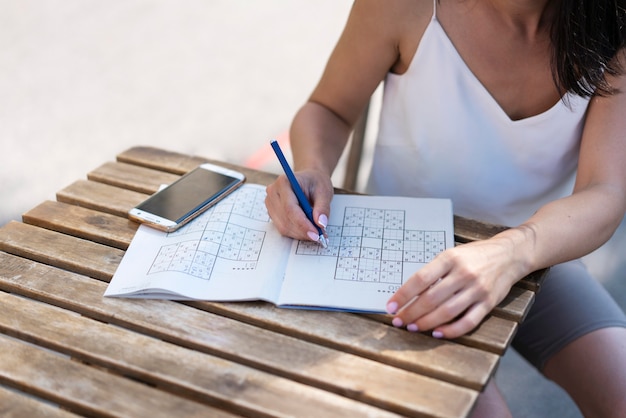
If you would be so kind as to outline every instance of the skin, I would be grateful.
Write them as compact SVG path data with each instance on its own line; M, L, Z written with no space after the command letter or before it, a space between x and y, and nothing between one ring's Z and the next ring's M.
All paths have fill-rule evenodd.
M626 212L626 123L626 94L616 94L606 97L593 97L590 102L581 144L577 177L573 194L545 205L524 223L486 240L458 246L446 251L413 275L389 300L387 310L394 315L394 324L415 331L430 331L437 338L456 338L473 330L522 277L536 270L584 256L608 241ZM409 66L433 12L431 0L355 1L350 17L318 85L294 119L290 134L296 175L313 206L314 220L329 213L333 192L330 176L345 146L351 129L375 89L388 72L403 74ZM470 69L513 121L543 113L556 104L563 93L555 88L550 67L551 59L549 29L556 5L548 0L440 0L437 6L437 18ZM615 341L626 341L626 330L614 328L591 333L572 344L548 362L545 369L546 375L564 386L575 398L582 410L599 411L599 401L579 387L561 368L567 367L588 376L600 386L608 386L606 398L612 401L612 411L626 411L622 394L626 388L626 373L621 369L600 367L604 372L583 371L574 359L597 354L626 365L626 348ZM266 205L275 225L282 234L299 239L308 239L307 232L315 230L300 209L285 177L281 175L267 190ZM626 92L626 76L607 78L614 87ZM490 387L486 392L495 394L493 405L502 402L497 390ZM622 51L615 57L626 67L626 54ZM608 343L608 352L598 352L598 344ZM616 407L621 402L625 409Z

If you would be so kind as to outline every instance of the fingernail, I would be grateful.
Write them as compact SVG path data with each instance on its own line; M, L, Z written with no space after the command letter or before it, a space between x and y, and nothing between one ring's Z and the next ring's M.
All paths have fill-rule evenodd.
M319 241L319 235L316 233L308 230L307 235L312 241L317 242Z
M444 335L443 334L441 331L433 331L432 334L433 337L438 339L443 338Z
M397 312L398 308L398 304L395 302L390 302L386 305L386 309L387 313L391 314L395 314Z
M327 227L328 223L328 219L326 215L325 214L321 214L318 219L318 223L324 227L325 228Z
M392 325L395 327L402 327L403 325L403 321L399 318L397 317L392 320Z
M417 332L419 329L417 325L413 323L407 325L407 330L411 332Z

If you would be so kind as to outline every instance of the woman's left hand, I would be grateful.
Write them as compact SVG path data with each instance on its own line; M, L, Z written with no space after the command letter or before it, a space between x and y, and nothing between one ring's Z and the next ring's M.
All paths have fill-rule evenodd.
M528 273L525 268L513 240L502 237L495 237L490 239L465 244L446 250L412 276L389 300L387 307L388 312L395 315L393 322L394 326L401 327L406 326L409 331L420 331L433 330L432 335L438 338L456 338L473 330L495 306L503 300L515 282Z

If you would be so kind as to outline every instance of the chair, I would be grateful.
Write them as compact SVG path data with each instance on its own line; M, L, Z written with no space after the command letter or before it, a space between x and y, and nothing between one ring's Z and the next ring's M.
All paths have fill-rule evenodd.
M369 112L370 106L370 101L368 103L357 121L351 136L349 146L343 184L343 188L347 190L355 190L357 184L358 176L362 158Z

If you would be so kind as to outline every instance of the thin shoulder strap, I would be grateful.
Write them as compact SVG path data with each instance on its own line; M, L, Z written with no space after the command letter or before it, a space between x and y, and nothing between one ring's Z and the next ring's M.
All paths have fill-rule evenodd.
M436 19L436 15L437 1L439 0L433 0L433 12L432 19Z

